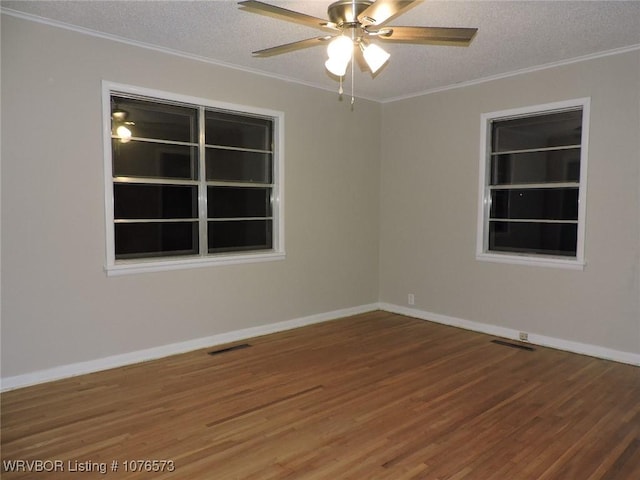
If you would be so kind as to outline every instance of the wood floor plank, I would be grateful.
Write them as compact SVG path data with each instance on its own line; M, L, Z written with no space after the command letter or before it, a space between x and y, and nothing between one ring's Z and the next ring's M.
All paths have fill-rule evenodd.
M241 343L209 348L145 363L2 393L1 397L2 479L67 479L74 464L85 462L108 467L108 475L95 471L76 473L74 478L165 479L279 479L330 480L340 479L555 480L625 480L640 478L640 368L540 347L531 352L491 343L493 337L384 312L374 312L248 340L249 347L231 348ZM10 471L9 460L48 460L61 462L65 471L49 472ZM176 470L153 472L139 471L135 460L171 460ZM226 348L230 349L212 356L209 352ZM115 460L119 469L111 472Z

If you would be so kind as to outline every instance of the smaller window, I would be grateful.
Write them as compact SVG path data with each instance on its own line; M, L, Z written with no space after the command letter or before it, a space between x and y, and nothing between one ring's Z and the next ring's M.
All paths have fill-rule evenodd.
M483 114L481 126L480 196L479 203L477 258L483 260L581 268L584 264L584 228L589 99L581 99L529 108Z

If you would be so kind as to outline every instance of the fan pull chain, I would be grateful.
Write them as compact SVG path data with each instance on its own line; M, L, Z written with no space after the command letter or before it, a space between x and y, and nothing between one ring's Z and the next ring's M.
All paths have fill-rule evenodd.
M344 91L343 86L343 76L340 76L339 79L339 88L338 92L341 97Z
M354 66L355 60L356 59L352 58L351 65L351 108L353 111L353 106L355 101L354 94L355 96L354 89Z

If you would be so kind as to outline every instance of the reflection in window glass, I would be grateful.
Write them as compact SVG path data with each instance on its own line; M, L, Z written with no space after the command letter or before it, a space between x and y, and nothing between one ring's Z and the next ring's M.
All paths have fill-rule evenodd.
M198 139L198 117L196 108L154 101L115 96L112 96L112 112L116 110L124 110L127 114L126 119L134 123L130 127L134 137L196 143Z
M245 253L256 252L251 258L270 257L281 254L282 241L279 230L274 234L274 225L279 226L281 206L274 207L280 187L275 174L277 158L274 135L281 113L250 113L217 109L206 100L201 104L182 103L185 97L166 94L174 99L153 98L124 88L124 92L104 91L103 101L109 101L111 130L104 143L111 154L105 167L111 169L110 184L107 188L108 238L108 263L116 269L115 260L123 260L123 270L131 271L132 260L184 256L205 257L236 252L243 253L237 260L244 260Z
M117 139L112 139L113 176L134 177L159 178L190 179L196 180L198 176L197 161L197 147L144 142L132 140L124 144Z

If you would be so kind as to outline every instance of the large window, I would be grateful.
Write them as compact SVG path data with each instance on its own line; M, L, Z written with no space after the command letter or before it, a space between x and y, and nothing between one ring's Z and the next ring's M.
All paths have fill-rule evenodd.
M105 82L103 96L105 115L105 152L107 239L107 271L111 274L251 261L271 260L283 257L282 192L282 155L281 150L283 119L282 113L211 102L204 100L112 84Z
M482 115L482 136L480 178L480 198L477 255L479 259L581 268L584 264L584 231L587 145L589 106L588 98L572 101Z

